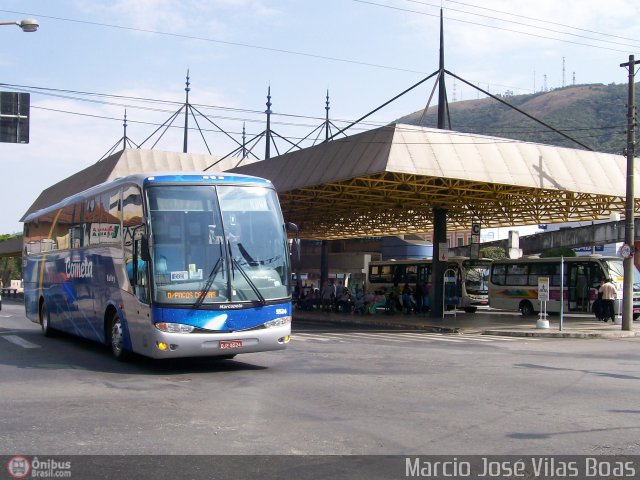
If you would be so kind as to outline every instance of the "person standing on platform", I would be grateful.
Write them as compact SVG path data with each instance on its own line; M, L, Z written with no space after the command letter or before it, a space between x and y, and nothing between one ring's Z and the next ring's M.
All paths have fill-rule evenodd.
M609 278L605 278L604 282L599 288L599 292L602 293L603 311L603 321L607 322L609 318L613 321L615 320L614 305L614 301L616 298L616 289L615 287Z

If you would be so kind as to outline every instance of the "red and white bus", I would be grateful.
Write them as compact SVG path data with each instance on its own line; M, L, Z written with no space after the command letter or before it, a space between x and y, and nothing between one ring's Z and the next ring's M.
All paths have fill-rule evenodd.
M593 302L597 299L598 290L602 277L611 279L619 292L619 299L622 299L623 263L621 258L596 255L560 258L525 257L518 259L493 260L489 282L489 303L492 308L519 311L524 315L530 315L541 310L538 298L538 277L549 277L549 300L547 304L547 312L560 312L560 298L564 301L563 310L570 313L586 313L592 311ZM633 302L634 318L640 317L640 272L634 266L634 297ZM564 264L563 274L564 282L561 296L561 264ZM616 302L615 309L618 314L621 302Z

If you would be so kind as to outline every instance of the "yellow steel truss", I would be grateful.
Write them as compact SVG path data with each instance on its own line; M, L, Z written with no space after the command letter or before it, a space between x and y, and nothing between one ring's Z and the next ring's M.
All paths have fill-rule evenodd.
M391 172L390 171L278 193L285 219L298 224L300 239L338 239L426 232L432 230L433 207L444 208L447 212L447 225L450 230L469 229L473 221L480 221L483 228L599 219L608 218L611 211L624 211L625 199L619 196L578 193L552 189L524 187ZM636 199L635 209L640 211L640 200Z

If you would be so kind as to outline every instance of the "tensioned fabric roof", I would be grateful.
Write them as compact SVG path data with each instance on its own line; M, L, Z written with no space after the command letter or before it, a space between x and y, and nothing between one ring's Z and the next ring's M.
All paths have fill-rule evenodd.
M277 189L285 219L298 224L300 237L306 239L340 239L428 232L433 229L433 207L447 209L447 229L469 229L472 222L480 222L483 227L493 227L609 218L610 212L624 212L626 193L626 159L622 156L400 124L383 127L237 168L238 158L228 158L212 167L209 172L230 171L269 178ZM219 161L218 156L136 149L125 149L61 181L45 190L23 216L97 184L133 173L178 170L202 171ZM635 212L639 210L639 188L636 184Z
M334 239L424 232L432 230L433 207L446 209L448 229L467 229L478 220L483 227L495 227L609 218L611 212L624 212L626 192L626 158L616 155L401 124L387 126L233 169L234 172L270 178L277 189L285 218L299 225L301 239ZM640 207L636 194L635 211ZM635 168L636 178L640 170Z
M234 157L229 157L222 160L215 156L200 154L171 152L156 150L134 149L124 149L90 166L44 190L19 221L24 221L27 215L42 208L52 205L75 193L77 193L104 182L132 174L162 171L202 171L217 162L217 164L208 171L212 173L230 169L236 166L240 160ZM252 159L244 159L243 162L250 162Z

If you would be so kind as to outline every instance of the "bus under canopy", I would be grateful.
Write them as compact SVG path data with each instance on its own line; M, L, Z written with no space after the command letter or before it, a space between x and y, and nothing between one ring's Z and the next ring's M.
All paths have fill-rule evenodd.
M491 308L521 311L524 316L541 310L538 298L538 278L549 278L549 300L547 304L547 312L559 312L562 298L564 311L576 313L587 313L592 311L593 303L598 297L598 289L603 278L609 278L619 291L618 299L622 300L623 262L621 258L596 255L562 258L558 257L525 257L518 259L495 260L492 265L489 286L489 300ZM640 273L634 265L633 293L633 318L640 316ZM620 312L620 302L615 303L616 314ZM562 290L560 288L562 277L564 282Z
M475 312L478 306L488 306L488 279L491 259L469 259L468 257L454 256L448 259L445 272L444 293L444 302L448 308L462 308L468 312ZM423 287L427 298L432 286L432 258L424 259L410 259L375 261L370 262L368 272L368 290L383 290L389 293L395 287L401 287L406 284L414 288L418 283ZM426 297L423 306L429 301Z

